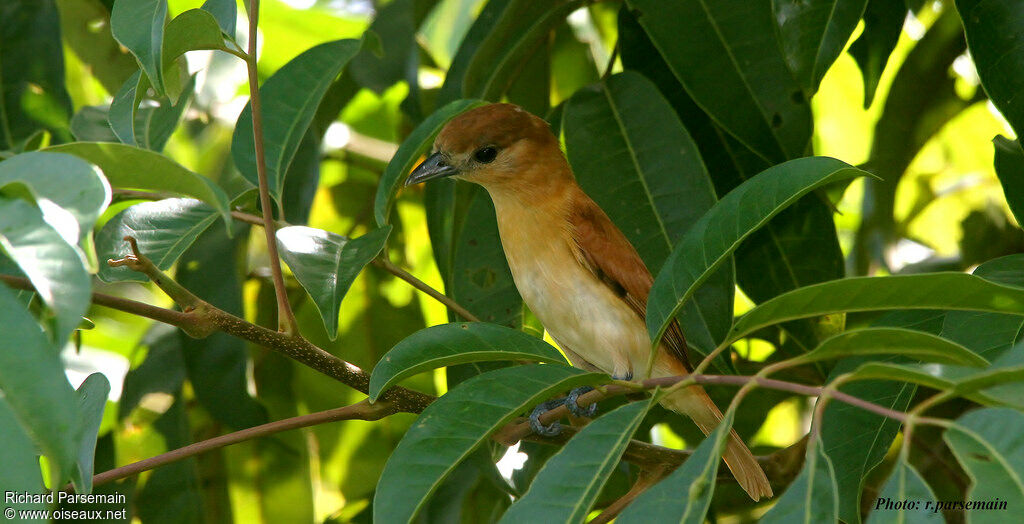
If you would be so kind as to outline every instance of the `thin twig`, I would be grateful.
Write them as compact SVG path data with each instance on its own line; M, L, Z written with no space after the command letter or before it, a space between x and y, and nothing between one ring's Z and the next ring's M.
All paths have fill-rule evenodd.
M481 320L449 297L443 294L396 265L384 256L374 260L373 263L389 272L430 296L467 320L473 322L479 322Z
M257 66L257 32L259 13L259 0L249 0L249 34L247 67L249 84L251 113L253 129L255 156L259 185L260 202L263 212L263 222L267 247L278 306L278 330L288 334L299 336L298 325L288 299L280 260L277 248L272 204L269 187L263 137L261 107Z
M604 524L611 521L617 516L631 503L645 491L649 488L657 483L667 475L667 471L664 468L651 471L649 470L641 471L637 481L628 492L608 506L602 512L589 522L589 524Z

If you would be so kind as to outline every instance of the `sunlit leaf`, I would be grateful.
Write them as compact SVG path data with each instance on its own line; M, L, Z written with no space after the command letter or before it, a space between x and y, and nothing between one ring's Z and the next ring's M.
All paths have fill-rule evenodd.
M102 373L93 373L80 385L76 392L79 404L79 430L81 439L74 470L72 474L72 480L76 493L82 493L87 494L92 492L92 479L94 472L94 458L96 450L96 441L110 389L110 383Z
M826 340L811 352L797 357L800 362L813 362L850 356L864 355L897 354L923 361L981 367L988 364L987 360L963 346L951 341L928 333L906 329L877 327L851 330L840 333Z
M161 95L165 93L162 53L164 38L165 23L167 15L167 0L120 0L114 3L110 21L112 33L115 39L135 56L143 70L149 78L156 92Z

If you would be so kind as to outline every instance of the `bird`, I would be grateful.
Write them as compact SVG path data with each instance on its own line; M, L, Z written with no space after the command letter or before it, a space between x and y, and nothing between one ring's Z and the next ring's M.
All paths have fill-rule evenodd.
M468 110L451 119L436 136L431 154L408 175L405 186L447 177L478 184L485 189L494 204L500 240L512 277L521 297L576 368L609 373L614 378L630 380L636 372L645 372L652 345L645 324L646 301L653 283L652 276L632 244L603 211L577 184L575 175L548 123L514 104L494 103ZM754 501L773 495L766 475L742 439L732 429L723 452L724 461L741 486ZM723 415L701 386L693 385L664 396L660 403L667 408L690 417L706 436L718 425ZM686 376L690 371L685 339L678 323L673 322L658 346L651 377Z

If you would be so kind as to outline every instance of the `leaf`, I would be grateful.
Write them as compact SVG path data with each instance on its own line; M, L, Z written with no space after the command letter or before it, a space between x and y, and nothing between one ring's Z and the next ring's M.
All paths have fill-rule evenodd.
M701 524L705 521L714 491L717 473L721 462L721 457L733 423L734 411L728 410L714 431L703 440L684 463L667 477L647 490L628 506L616 520L620 524L634 524L656 522L673 522Z
M152 260L155 265L162 270L168 270L203 231L207 230L218 218L217 211L205 203L192 199L174 198L136 204L123 210L108 221L97 236L96 242L99 258L103 261L121 258L130 253L128 244L123 240L126 235L135 238L142 253ZM123 266L112 267L103 262L97 276L105 282L129 281L144 282L149 281L145 275Z
M338 317L342 300L358 273L379 254L384 247L392 228L388 226L372 231L359 238L351 239L322 230L303 226L292 226L278 230L277 239L282 258L289 266L320 312L329 336L333 341L337 336Z
M380 94L392 85L408 77L410 65L417 57L418 49L416 40L419 23L415 12L421 3L417 0L395 0L381 7L377 12L368 30L378 37L381 45L380 53L375 53L366 48L353 58L350 68L353 79L361 85Z
M374 204L374 213L377 224L382 227L389 223L390 215L396 193L420 158L430 149L436 136L448 121L464 111L484 105L485 102L478 100L456 100L435 111L415 128L403 142L385 169L378 186Z
M877 327L849 330L836 335L824 341L812 351L796 358L802 363L833 359L849 356L865 355L896 354L922 361L980 367L988 365L988 361L962 345L929 333L898 328Z
M0 337L0 388L4 393L0 402L5 402L27 434L50 460L50 486L60 486L71 473L78 452L79 440L79 411L73 388L67 381L56 347L48 341L36 321L20 303L5 285L0 285L0 325L4 325L4 336ZM0 214L6 217L18 216L5 209Z
M583 385L591 385L607 379L606 375L583 372L571 367L552 365L526 365L499 369L468 379L428 406L398 444L385 466L374 497L373 515L376 522L406 522L411 520L438 486L458 464L499 428L554 393Z
M825 157L813 157L791 161L772 167L745 182L726 195L693 226L676 246L662 270L657 275L648 300L646 321L652 341L658 341L670 321L703 282L725 262L742 240L763 225L773 216L800 197L825 184L867 174L840 161Z
M932 366L883 362L867 362L852 372L851 380L888 380L910 382L945 391L968 398L981 404L996 405L1005 403L982 394L976 393L982 390L1000 385L1024 381L1024 366L1011 366L981 371L967 376L951 377L944 374L942 369ZM1009 404L1024 408L1024 403L1017 401Z
M226 222L230 221L228 198L222 189L209 179L187 169L161 154L127 145L110 143L79 142L46 148L46 151L70 153L94 164L102 170L111 186L122 189L135 189L179 194L194 197L211 205L219 212Z
M41 474L38 454L31 439L19 422L15 414L4 398L0 396L0 462L5 465L0 470L0 483L6 491L33 493L43 493L46 489ZM46 510L48 505L41 501L37 503L18 504L18 510ZM9 291L0 290L0 295Z
M480 12L476 17L460 43L451 64L446 73L445 80L438 93L438 105L447 104L463 97L463 88L466 72L471 62L485 40L492 34L496 25L502 21L502 17L514 0L490 0L484 4Z
M864 29L860 36L851 46L848 52L855 60L863 76L864 92L864 108L869 107L872 103L882 74L892 52L895 48L906 19L907 9L902 2L890 0L869 0L863 15Z
M52 1L35 2L4 2L2 17L6 23L0 26L0 42L4 43L0 51L0 130L0 150L21 151L22 144L41 130L45 130L54 135L57 142L69 140L68 123L73 112L71 100L66 90L61 27L57 9Z
M727 131L768 161L779 162L806 154L812 127L811 113L803 91L788 69L777 40L770 4L766 2L663 2L656 0L628 0L627 3L672 71L699 106Z
M190 103L196 80L196 76L192 75L185 85L183 95L174 102L165 97L160 100L158 106L144 108L136 114L135 127L135 137L138 146L158 152L163 150L168 141L180 122L185 111Z
M507 510L500 522L583 522L625 449L652 404L650 400L625 404L588 424L568 442L560 451L550 458L531 484L530 489Z
M779 0L772 3L779 30L779 37L787 64L807 94L814 94L826 72L842 51L861 18L868 0Z
M1018 223L1024 223L1024 153L1018 141L1008 139L998 134L993 140L995 148L995 169L1003 190L1006 201Z
M1018 95L1024 88L1024 57L1018 52L1024 39L1024 13L1016 0L956 0L955 4L963 24L969 50L985 92L1015 130L1019 137L1024 131L1024 104Z
M877 277L856 277L822 283L798 289L759 305L737 320L727 340L736 340L763 327L794 319L844 312L905 309L932 309L973 310L1024 315L1024 289L1001 285L973 275L951 272Z
M944 433L943 438L972 481L963 500L981 502L994 501L1003 503L992 511L965 511L973 523L1006 522L1006 505L1008 501L1016 502L1024 498L1024 448L1019 444L1024 431L1024 415L1015 410L1004 408L988 408L968 412L962 416Z
M0 191L10 184L21 184L28 188L48 223L59 231L69 243L76 244L90 234L98 218L110 202L111 190L105 178L95 167L72 155L56 153L32 152L14 156L0 163ZM68 214L72 220L68 222Z
M566 147L579 183L625 234L653 274L657 274L675 246L687 231L716 201L714 190L696 145L668 103L653 84L638 73L626 71L592 87L578 91L566 104L564 120ZM732 323L734 286L731 263L727 261L690 305L683 310L682 325L688 343L708 354L724 337Z
M555 0L551 2L536 2L529 0L513 0L507 3L498 20L479 44L467 66L462 81L462 93L465 98L478 98L491 101L498 101L518 74L521 66L537 49L555 26L563 22L566 16L584 3L579 0Z
M155 91L162 96L165 92L162 56L165 22L167 15L167 0L120 0L115 2L111 14L110 24L112 33L115 39L132 53L148 77Z
M135 128L136 111L145 91L148 87L148 80L142 81L142 71L138 70L129 77L115 94L111 102L108 113L108 119L110 127L119 141L129 145L136 145Z
M407 377L429 370L461 363L495 360L521 360L561 364L565 364L565 358L552 346L540 339L515 329L481 322L466 323L450 323L426 328L410 335L393 347L375 366L370 379L369 398L372 403L392 385Z
M47 223L39 209L22 200L0 196L0 216L5 217L0 223L0 246L28 277L40 297L56 315L53 337L57 347L62 347L71 333L79 324L89 305L91 298L91 283L80 252L70 244Z
M261 110L264 124L263 131L268 186L275 199L280 203L285 175L327 89L349 61L360 50L361 42L353 39L344 39L324 43L307 50L277 70L260 88ZM251 106L247 104L239 116L232 137L231 154L238 169L249 182L258 186L258 179L252 122Z
M56 3L62 25L49 33L50 38L60 37L84 65L89 66L90 76L99 81L109 94L115 93L125 80L135 72L140 70L135 58L113 38L110 29L110 6L113 2L105 2L98 0L72 2L60 1ZM20 5L43 5L40 1Z
M190 9L177 16L166 25L162 52L163 68L171 67L176 59L188 51L197 50L222 50L226 49L222 32L214 15L204 9Z
M839 518L838 510L839 502L837 492L835 472L829 458L825 453L820 439L813 439L809 445L803 468L798 476L770 510L761 518L760 522L769 524L774 523L809 522L837 522Z
M943 514L934 507L934 502L937 498L921 476L912 465L902 460L896 464L895 469L883 487L880 495L872 507L873 511L869 515L869 524L893 523L902 524L939 523L944 522ZM918 504L912 508L904 502L912 502ZM933 508L925 507L928 502L932 502Z
M237 6L235 0L206 0L200 8L207 11L213 15L219 26L221 31L229 37L234 38L236 33L237 11Z
M79 404L79 432L81 436L75 469L72 473L72 482L75 488L75 492L81 494L88 494L92 492L92 479L94 472L94 458L96 450L96 442L108 396L110 392L110 384L102 373L94 373L89 375L76 391Z

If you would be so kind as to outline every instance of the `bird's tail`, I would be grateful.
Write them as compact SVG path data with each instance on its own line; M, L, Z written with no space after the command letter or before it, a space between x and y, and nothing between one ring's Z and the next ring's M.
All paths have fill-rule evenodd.
M762 497L772 497L773 493L765 473L743 441L734 430L730 430L730 434L726 443L723 458L726 464L741 486L753 500L757 501ZM692 419L705 435L710 434L722 420L722 414L701 386L691 386L673 393L662 399L660 404L673 411L686 415Z

